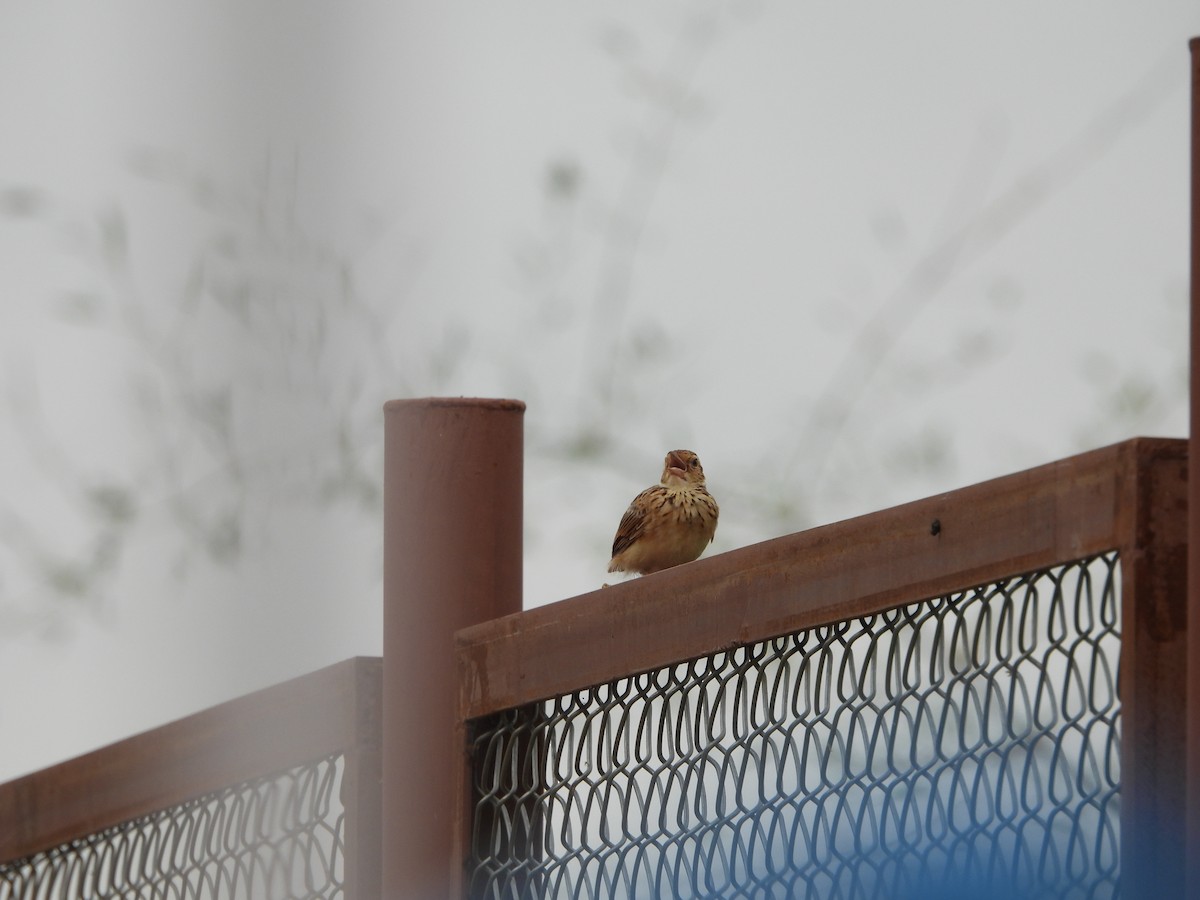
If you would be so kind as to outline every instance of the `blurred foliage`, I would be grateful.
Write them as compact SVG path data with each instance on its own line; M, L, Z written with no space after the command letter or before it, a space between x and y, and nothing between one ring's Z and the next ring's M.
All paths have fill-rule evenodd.
M52 532L35 527L13 499L0 499L0 588L31 583L39 595L74 604L108 593L133 541L164 542L180 575L200 564L231 567L261 547L278 516L339 506L376 521L381 506L379 401L451 384L480 348L471 325L450 316L410 359L396 347L404 294L364 297L356 284L356 246L342 246L297 214L301 179L297 162L271 156L242 180L222 179L175 151L144 147L132 152L127 166L140 188L178 212L194 231L178 285L146 284L145 261L163 242L117 198L94 209L35 185L0 186L0 216L16 227L42 227L82 274L47 307L65 324L126 351L122 415L137 449L119 464L99 468L85 446L63 447L38 400L36 373L10 380L8 419L71 521ZM1163 96L1156 82L1136 85L1086 122L1076 138L992 194L955 199L957 228L922 240L903 209L882 208L863 224L870 251L905 260L908 267L874 295L870 314L859 319L837 303L812 303L812 337L846 347L840 361L777 413L793 444L749 436L741 470L722 473L722 506L755 510L755 538L814 525L822 500L848 490L868 497L881 480L955 470L960 452L953 423L910 418L881 434L874 421L903 405L904 392L947 390L985 368L1002 364L1015 340L1009 317L1027 300L1019 274L999 273L950 298L950 285L1154 109ZM549 155L536 183L543 215L538 227L516 240L512 261L528 330L550 335L583 332L574 388L528 382L531 407L540 392L572 391L565 415L528 421L530 464L629 476L627 460L646 455L613 425L649 412L641 385L671 367L687 369L687 347L638 306L638 263L653 244L655 204L680 152L720 110L699 89L704 62L760 9L755 4L703 2L679 6L655 35L611 21L597 35L626 112L612 127L622 157L617 178L602 183L597 148ZM1077 365L1094 398L1075 434L1082 447L1151 429L1186 398L1186 359L1155 368L1098 347ZM905 338L924 311L951 302L973 308L972 321L944 346L912 348ZM997 173L994 154L963 161L962 182L987 182ZM1187 302L1171 292L1158 325L1169 347ZM589 545L604 548L616 519L589 525ZM520 347L512 346L503 361L519 384L526 373Z
M36 188L29 186L11 186L4 188L0 188L0 216L15 218L29 218L39 215L45 210L46 200L42 192Z
M386 327L396 297L373 307L356 293L350 253L308 233L292 215L295 186L291 171L272 171L273 161L246 184L227 184L192 171L182 155L141 150L130 169L199 233L182 285L173 293L147 287L137 272L158 242L115 201L93 214L43 190L0 190L0 211L45 228L47 236L73 235L65 252L76 257L84 282L63 292L52 308L65 324L89 333L91 346L121 348L127 396L112 398L114 428L132 427L132 451L118 461L99 460L79 440L61 441L61 428L38 394L38 361L7 391L13 432L66 513L61 530L35 529L16 496L0 501L0 570L9 589L0 611L9 621L43 622L35 597L97 601L109 593L131 541L167 541L175 573L189 572L197 561L228 567L271 540L272 522L298 509L323 510L337 504L377 517L381 503L379 393L365 386L384 383L403 391ZM454 347L433 368L455 366Z

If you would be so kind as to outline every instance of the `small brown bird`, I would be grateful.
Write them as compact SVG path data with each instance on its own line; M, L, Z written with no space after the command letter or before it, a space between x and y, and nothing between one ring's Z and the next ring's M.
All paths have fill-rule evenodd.
M636 496L623 516L614 539L609 572L626 571L644 575L695 560L713 539L718 519L718 505L706 489L704 472L697 454L688 450L673 450L667 454L660 484L648 488Z

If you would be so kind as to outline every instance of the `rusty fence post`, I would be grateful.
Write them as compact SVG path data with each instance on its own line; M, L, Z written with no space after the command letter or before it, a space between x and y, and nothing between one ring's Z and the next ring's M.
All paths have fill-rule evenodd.
M1189 480L1188 545L1188 609L1189 629L1186 689L1187 707L1187 844L1186 863L1189 897L1200 898L1200 476ZM1192 81L1191 98L1190 311L1190 415L1189 456L1192 460L1200 459L1200 36L1190 41Z
M1129 900L1157 900L1184 895L1187 873L1186 852L1187 800L1181 787L1187 780L1187 718L1182 689L1188 677L1187 583L1188 573L1188 462L1176 449L1147 443L1139 444L1127 489L1125 533L1121 554L1122 589L1120 682L1120 878L1121 896Z
M457 672L453 636L459 629L520 610L522 591L523 403L511 400L435 399L387 402L385 409L384 597L382 879L385 898L448 898L462 893L461 829L470 801L464 741L457 713Z

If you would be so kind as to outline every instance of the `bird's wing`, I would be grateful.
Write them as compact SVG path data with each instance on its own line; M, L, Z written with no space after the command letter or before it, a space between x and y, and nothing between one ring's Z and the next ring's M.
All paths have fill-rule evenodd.
M612 555L614 557L634 543L645 531L647 516L648 499L647 495L651 488L635 497L621 519L613 542Z

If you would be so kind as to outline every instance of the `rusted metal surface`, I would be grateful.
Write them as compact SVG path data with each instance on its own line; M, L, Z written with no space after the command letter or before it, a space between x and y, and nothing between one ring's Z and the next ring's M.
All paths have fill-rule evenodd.
M458 658L461 671L460 714L468 719L642 671L816 625L857 616L1121 546L1133 524L1119 517L1141 460L1184 456L1184 441L1137 439L939 496L747 547L461 631L458 636Z
M457 678L454 657L454 633L465 627L521 610L522 583L523 404L515 401L474 399L429 399L389 402L385 407L384 638L383 895L389 897L448 897L461 895L462 864L470 799L464 733L456 712Z
M51 767L0 785L0 861L16 860L221 788L340 752L353 753L360 762L356 779L361 786L371 780L362 770L381 734L377 704L371 708L370 695L377 694L382 664L379 659L355 658L237 699ZM369 828L372 816L377 819L378 796L361 789L355 802L347 801L348 828L358 846L347 848L363 871L352 876L369 883L378 867L378 852L363 840L359 813Z
M1179 441L1154 453L1140 455L1134 472L1123 474L1126 497L1117 516L1123 583L1121 659L1121 875L1123 895L1129 899L1184 895L1186 839L1186 709L1184 698L1188 664L1187 651L1188 493L1187 462Z
M1190 42L1192 73L1191 142L1190 292L1190 439L1193 455L1200 454L1200 36ZM1186 683L1188 694L1188 823L1188 896L1200 898L1200 626L1191 630L1189 650L1189 664ZM1189 616L1193 623L1200 624L1200 478L1189 488Z
M1120 761L1122 809L1122 890L1127 897L1182 895L1184 834L1185 710L1181 695L1186 675L1187 442L1178 440L1136 439L966 489L716 556L600 591L459 631L457 642L461 678L459 713L468 720L778 635L871 614L987 582L1110 551L1118 551L1122 566L1123 632L1121 654L1122 743Z
M792 633L532 704L478 720L473 729L478 824L468 866L471 898L690 897L925 897L1052 898L1114 897L1120 892L1122 788L1117 755L1121 729L1117 670L1121 647L1121 567L1116 550L906 605L895 610Z

